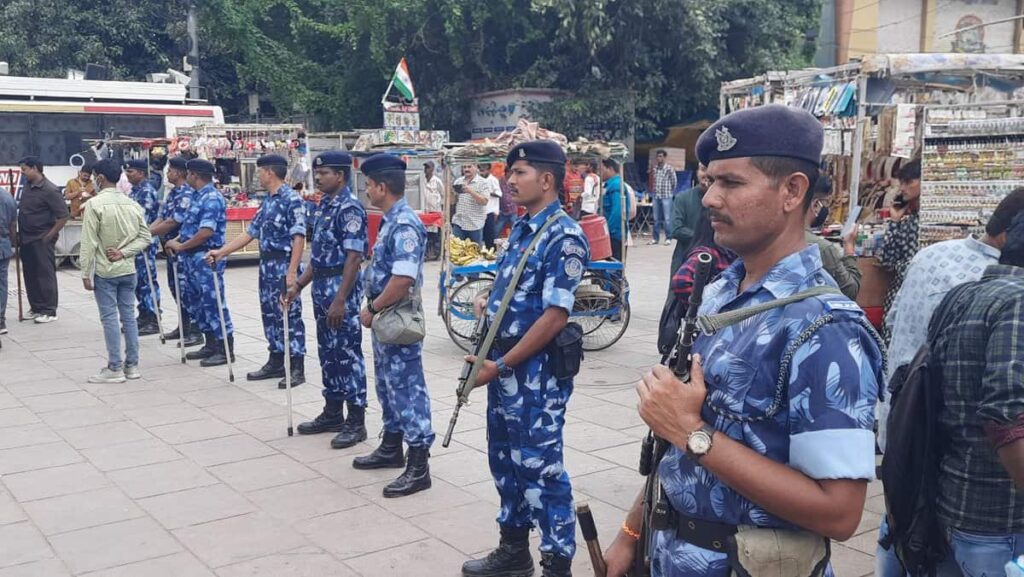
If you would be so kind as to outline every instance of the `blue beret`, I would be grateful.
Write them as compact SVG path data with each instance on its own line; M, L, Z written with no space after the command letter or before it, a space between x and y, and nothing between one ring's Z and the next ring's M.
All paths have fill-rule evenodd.
M187 170L198 174L211 175L215 174L215 167L211 162L200 159L195 159L187 161Z
M352 159L351 155L345 152L332 150L322 153L316 157L313 164L314 168L327 167L333 168L350 167L352 163Z
M525 160L534 162L561 165L565 165L567 161L566 155L562 148L558 143L548 140L536 140L519 144L511 149L506 160L506 166L510 166L518 160Z
M134 169L139 170L144 172L148 170L148 164L147 160L143 159L133 159L125 162L123 168L127 170L130 169Z
M169 159L168 163L170 167L175 169L182 170L187 170L188 160L184 157L180 156L176 156Z
M390 171L405 171L407 167L406 163L399 157L385 153L377 153L362 161L360 168L361 172L366 176L371 177L379 173Z
M287 168L288 162L286 158L280 155L271 154L269 155L264 155L258 158L256 162L257 167L262 167L279 166Z
M720 119L702 133L697 144L697 155L700 162L706 166L712 161L725 159L772 156L793 158L819 165L823 146L823 129L821 124L812 114L801 108L773 104L739 110Z

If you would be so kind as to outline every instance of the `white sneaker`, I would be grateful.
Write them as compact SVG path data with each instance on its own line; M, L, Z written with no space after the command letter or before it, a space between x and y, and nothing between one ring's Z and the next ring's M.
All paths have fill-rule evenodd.
M89 377L88 382L91 383L122 383L127 379L123 370L119 370L115 371L108 368L110 367L104 367L99 374Z
M669 246L671 243L671 241L669 240L665 240L664 243L665 246Z
M39 314L33 311L29 311L23 314L23 318L26 320L30 320L34 319L39 316L41 316Z
M55 315L39 315L34 318L34 322L40 324L44 324L52 322L58 320L58 317Z
M141 374L138 365L125 365L123 370L125 378L128 380L135 380L141 378Z
M8 333L8 331L5 320L1 319L0 320L0 335L3 335Z
M646 244L651 245L657 245L658 243L658 241L654 240L652 240Z

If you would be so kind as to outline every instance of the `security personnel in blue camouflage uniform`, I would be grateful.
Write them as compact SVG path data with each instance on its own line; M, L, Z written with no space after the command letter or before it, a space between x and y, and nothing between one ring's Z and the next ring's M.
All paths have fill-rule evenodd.
M188 353L186 359L201 360L200 365L206 367L227 364L227 354L233 355L233 326L227 306L227 291L222 278L227 261L221 260L212 267L206 262L207 252L220 248L225 244L226 224L226 202L220 191L213 185L214 165L207 160L195 159L187 163L187 177L189 183L196 191L187 216L180 229L178 237L166 243L165 248L173 255L178 253L186 264L186 273L192 281L188 290L193 291L190 301L194 303L191 310L204 335L205 344L202 349ZM217 275L222 292L223 314L228 336L225 343L218 309L213 274Z
M566 406L573 390L573 376L557 375L549 352L557 335L565 328L574 304L574 294L590 261L589 243L577 223L561 209L560 200L567 159L559 144L549 141L531 141L512 148L507 158L507 175L513 201L525 207L528 213L518 220L510 233L508 249L498 264L498 273L489 296L478 299L477 307L485 310L491 324L507 291L514 291L494 344L476 382L488 385L487 433L490 469L502 503L498 516L502 542L488 557L463 564L462 574L467 577L532 575L534 564L529 548L529 529L538 526L544 577L568 577L575 550L575 517L570 479L563 465L563 431ZM541 235L516 286L509 285L520 258L537 234ZM557 219L545 232L540 230L552 216Z
M195 192L186 182L187 170L187 159L179 156L169 159L167 170L167 180L174 186L161 204L157 221L150 226L151 233L165 243L177 237L179 229L186 220ZM185 348L202 345L202 336L191 312L193 304L189 299L178 294L179 281L174 274L174 268L168 261L167 270L167 279L169 291L180 303L182 317L180 325L185 329ZM179 255L170 260L176 261L178 273L181 277L180 283L183 287L189 282L182 258ZM164 335L167 340L176 340L180 338L179 328Z
M155 236L150 247L135 257L137 281L136 286L136 295L138 303L138 327L140 336L156 334L159 330L157 319L157 311L160 305L160 294L158 278L155 272L156 253L159 247L159 239ZM160 207L159 198L148 177L148 162L144 159L135 159L124 163L125 173L132 186L130 197L143 207L147 225L151 225L157 220ZM152 274L152 286L148 280Z
M278 388L285 389L284 347L282 298L285 280L291 286L302 272L301 260L305 246L306 224L306 206L300 195L284 182L287 172L288 163L286 157L271 154L257 158L257 176L261 184L269 193L260 206L248 229L222 248L209 251L208 262L220 261L232 253L245 247L254 239L259 239L260 258L258 288L264 334L268 342L269 360L259 369L246 375L248 381L279 378ZM293 387L304 383L305 330L300 299L292 299L288 308L290 337L291 377Z
M338 449L350 447L366 439L365 414L367 403L365 364L362 349L362 329L359 316L363 295L362 276L360 266L368 250L367 212L352 194L349 184L352 160L349 154L338 151L329 151L318 156L313 163L318 185L323 195L309 228L311 239L311 267L289 288L288 299L294 299L302 289L312 283L312 294L325 402L323 412L312 421L299 424L299 434L314 434L331 431L339 433L331 440L331 446ZM344 415L344 404L348 404L348 417Z
M422 365L422 343L402 345L380 343L375 333L372 337L377 396L383 412L383 441L371 455L355 458L353 465L356 469L399 468L406 464L406 469L396 480L383 488L384 497L399 497L427 489L432 485L429 470L429 451L435 436L432 428L430 403ZM372 204L384 213L370 263L366 271L366 306L361 312L361 321L364 327L371 329L375 314L419 291L423 282L422 273L426 240L426 229L404 198L406 163L399 158L388 154L376 154L363 161L361 169L367 180L366 190ZM407 464L403 454L403 438L409 447Z
M840 293L807 297L696 339L689 384L681 382L668 367L657 366L637 385L639 413L654 433L672 445L658 465L659 478L675 516L670 529L655 532L649 552L654 577L726 577L739 573L733 565L742 563L743 574L791 574L796 563L815 563L803 574L828 575L826 539L845 540L855 532L861 517L867 486L876 471L872 422L885 360L879 340L860 308ZM700 136L696 151L712 184L702 199L714 227L716 242L740 256L705 292L701 315L734 311L788 297L815 287L839 287L823 268L818 247L804 240L804 217L812 199L811 186L816 182L823 140L822 126L810 113L795 107L771 105L741 110L717 121ZM642 508L638 500L606 554L608 577L622 577L633 561ZM771 550L760 552L757 561L737 551L748 538L772 544ZM776 533L769 529L798 530L804 542L817 543L817 553L794 543L791 531ZM762 561L769 557L793 560L788 571Z

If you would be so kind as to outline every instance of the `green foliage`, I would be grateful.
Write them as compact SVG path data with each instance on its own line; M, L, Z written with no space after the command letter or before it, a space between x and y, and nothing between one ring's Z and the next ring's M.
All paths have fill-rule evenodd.
M640 138L655 136L660 130L716 105L720 81L807 64L814 48L805 41L805 32L817 28L820 0L452 0L199 0L202 83L227 114L245 112L245 94L255 91L268 96L283 117L298 111L315 117L319 130L381 125L380 98L400 57L407 56L421 105L423 126L449 129L464 138L470 96L482 91L522 87L563 89L571 97L536 108L535 115L553 129L575 135L607 135L631 126ZM82 67L89 62L112 65L120 78L133 78L179 65L185 50L185 17L188 0L7 0L0 8L0 59L11 61L12 74L62 76L66 67Z

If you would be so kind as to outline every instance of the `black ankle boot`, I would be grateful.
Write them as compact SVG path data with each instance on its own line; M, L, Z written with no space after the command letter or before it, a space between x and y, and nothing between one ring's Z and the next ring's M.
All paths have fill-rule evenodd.
M233 354L233 336L229 334L227 341L221 340L216 340L216 352L211 356L201 361L199 366L208 367L219 366L227 364L227 357L230 353L232 363L236 360Z
M331 447L335 449L343 449L353 446L367 439L367 432L365 426L365 407L356 406L350 402L348 404L348 416L340 432L331 440Z
M155 315L146 314L145 316L142 315L137 319L138 331L139 336L148 336L160 333L158 322Z
M321 414L316 417L313 421L305 422L298 425L297 429L299 433L304 435L317 434L325 432L339 432L344 424L343 403L334 401L327 400Z
M432 484L429 469L429 447L409 447L406 470L394 481L384 487L382 495L386 498L391 498L407 496L430 488Z
M187 353L185 358L188 360L199 360L208 358L214 355L217 351L216 346L217 341L216 336L212 333L203 333L205 341L204 345L200 350Z
M542 567L542 577L571 577L571 559L550 553L543 553L542 558L540 563Z
M256 371L247 373L246 378L249 381L254 381L274 378L278 378L284 376L284 357L283 353L279 353L271 352L267 361L261 368Z
M531 577L534 572L534 563L529 548L529 528L517 528L501 527L501 538L498 548L493 551L485 558L466 562L462 568L462 577Z
M291 385L293 388L303 384L306 382L304 376L304 356L293 356L290 363ZM282 390L286 389L287 385L285 379L283 378L278 382L278 388ZM282 369L281 378L284 377L283 367Z
M187 326L184 344L185 348L188 348L204 344L203 334L195 323L190 321Z
M403 452L403 432L392 433L385 431L381 443L375 451L369 455L355 458L353 462L353 468L364 470L387 468L400 468L405 466L405 458Z

